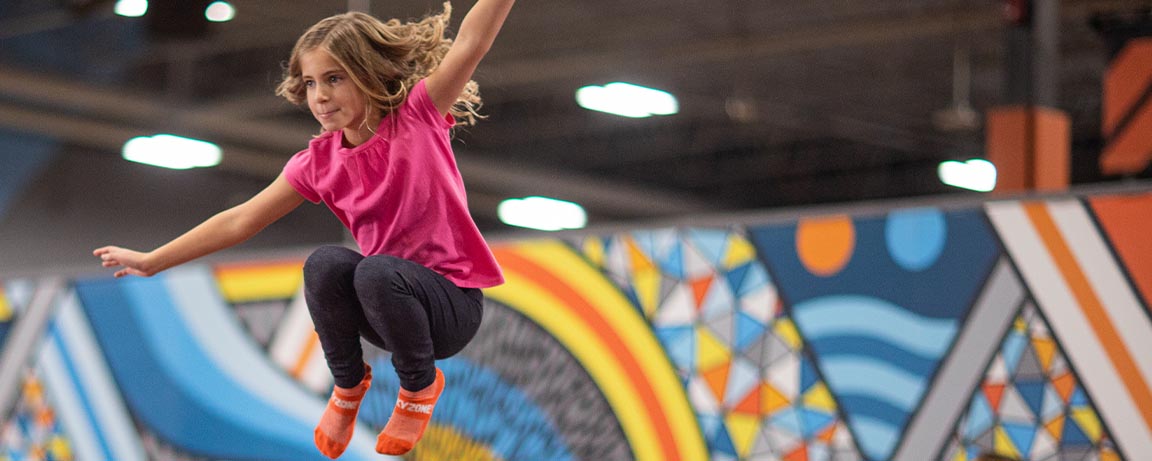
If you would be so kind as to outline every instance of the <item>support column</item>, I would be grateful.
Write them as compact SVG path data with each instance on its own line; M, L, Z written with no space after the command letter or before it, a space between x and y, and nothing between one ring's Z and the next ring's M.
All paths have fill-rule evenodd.
M1009 25L1006 31L1006 79L1004 105L989 109L986 120L986 156L997 168L997 193L1019 193L1033 191L1058 191L1067 189L1070 177L1071 125L1069 116L1058 108L1060 68L1059 63L1059 0L1006 0Z

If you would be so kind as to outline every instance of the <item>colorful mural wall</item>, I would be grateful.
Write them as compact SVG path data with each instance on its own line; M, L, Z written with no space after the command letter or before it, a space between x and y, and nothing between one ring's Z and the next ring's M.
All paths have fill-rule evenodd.
M988 451L1026 460L1152 460L1152 283L1152 192L1026 201L998 201L957 208L904 208L878 214L806 216L792 221L652 229L506 243L494 247L509 283L486 291L485 322L474 342L460 355L439 363L449 384L426 437L406 460L599 460L966 461ZM180 267L153 278L113 280L104 274L70 280L4 280L0 292L0 337L8 360L21 360L14 376L0 376L18 387L10 411L0 414L0 460L321 460L309 436L332 385L303 302L299 260ZM374 435L387 421L398 387L387 353L365 345L376 374L351 449L340 459L383 459L372 451Z

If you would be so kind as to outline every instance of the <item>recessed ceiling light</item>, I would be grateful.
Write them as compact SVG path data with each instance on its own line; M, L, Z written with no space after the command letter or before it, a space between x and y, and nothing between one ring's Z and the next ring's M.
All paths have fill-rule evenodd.
M548 231L583 228L587 223L586 213L580 205L571 202L538 196L531 196L522 198L504 200L498 207L498 215L501 221L508 225Z
M159 167L174 169L184 169L215 166L221 162L222 152L220 148L213 143L166 134L161 134L150 137L137 137L126 142L122 149L122 157L127 160Z
M941 181L947 185L982 192L989 192L995 189L997 174L995 164L983 159L970 159L965 162L955 161L949 161L941 162L938 167L938 174Z
M215 1L208 6L205 11L205 17L212 22L226 22L232 20L235 16L236 10L229 2L223 1Z
M118 0L114 7L115 14L126 17L140 17L146 14L149 5L147 0Z
M585 86L576 91L576 99L579 105L586 109L604 112L631 118L642 118L657 115L671 115L677 113L679 108L677 99L670 93L660 90L622 82L614 82L603 86Z

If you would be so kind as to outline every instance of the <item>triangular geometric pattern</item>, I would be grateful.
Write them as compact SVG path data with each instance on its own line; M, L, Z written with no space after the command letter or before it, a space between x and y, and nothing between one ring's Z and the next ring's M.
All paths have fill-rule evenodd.
M299 287L302 283L301 263L293 261L262 264L244 264L220 265L215 267L214 273L222 298L232 306L241 323L261 346L267 349L282 320L293 297L299 293Z
M792 320L783 314L776 291L750 242L740 233L725 229L694 229L686 230L670 229L624 233L572 242L595 265L599 266L643 312L686 388L712 460L854 461L861 459L851 434L847 429L825 384L819 379L808 359L802 354L803 342Z
M30 370L24 378L22 390L11 419L0 426L0 460L26 460L67 461L75 458L71 445L62 428L52 404L48 399L42 381Z
M246 329L261 346L267 348L275 333L276 328L280 323L287 309L289 300L272 300L246 303L232 304L233 309Z
M831 391L863 456L870 461L883 461L911 454L899 452L904 434L932 388L932 380L956 340L956 335L1001 251L987 223L978 212L945 212L932 208L917 208L876 216L831 215L802 219L797 222L749 227L746 232L761 259L766 261L781 297L787 300L788 312L804 340L806 351Z
M1077 377L1070 368L1061 348L1052 335L1046 322L1032 304L1028 303L1021 311L1002 342L999 351L989 366L984 379L972 398L967 412L957 424L954 436L942 459L949 461L971 461L982 453L996 453L1024 461L1059 460L1071 459L1080 460L1118 461L1122 459L1108 436L1108 430L1097 415Z

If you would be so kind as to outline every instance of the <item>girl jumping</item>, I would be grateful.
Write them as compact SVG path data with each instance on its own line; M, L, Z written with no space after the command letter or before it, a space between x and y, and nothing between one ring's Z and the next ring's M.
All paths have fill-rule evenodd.
M217 214L167 244L147 253L109 245L93 251L105 267L118 267L115 276L147 276L243 242L304 202L324 203L350 231L362 252L328 245L314 251L304 263L305 298L336 386L314 434L315 446L330 459L341 455L350 441L361 402L372 381L371 368L363 361L360 337L390 352L402 387L391 417L377 439L376 451L394 456L410 451L423 434L446 381L434 362L460 353L478 331L482 316L482 289L504 283L500 269L469 214L463 185L450 144L450 129L456 124L474 124L480 99L471 76L494 41L515 0L478 0L463 20L455 40L444 37L451 6L446 3L443 12L412 23L382 22L364 13L348 13L326 18L307 30L294 47L277 94L298 105L306 103L323 130L305 149L293 156L273 183L248 201Z

